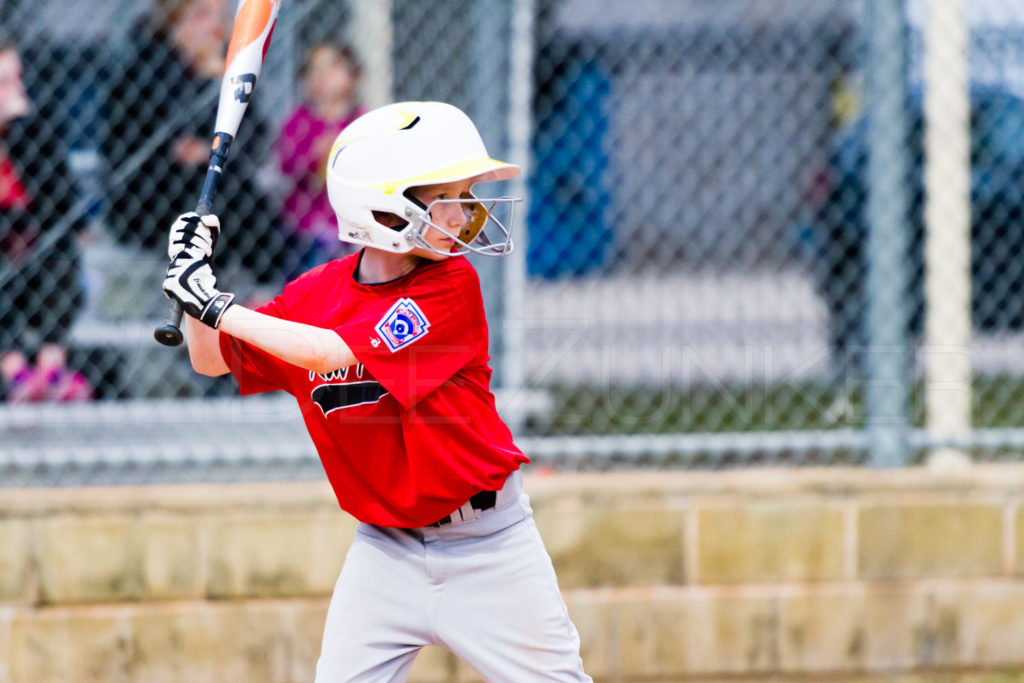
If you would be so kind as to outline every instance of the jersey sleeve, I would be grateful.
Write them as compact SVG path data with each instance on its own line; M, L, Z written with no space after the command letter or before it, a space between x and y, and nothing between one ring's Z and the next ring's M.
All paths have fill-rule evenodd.
M287 379L282 360L250 344L225 333L219 333L219 343L222 355L231 372L238 382L241 394L246 395L264 392L287 389ZM256 309L260 313L284 319L284 297L280 296Z
M443 283L426 281L390 298L381 298L358 317L334 329L352 350L356 357L403 407L410 408L451 378L466 365L474 361L487 362L487 330L479 284L474 272L470 278L461 273Z

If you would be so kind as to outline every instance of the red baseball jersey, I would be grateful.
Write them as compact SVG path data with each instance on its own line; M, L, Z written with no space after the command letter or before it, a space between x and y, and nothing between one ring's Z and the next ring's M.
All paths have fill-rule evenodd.
M281 295L257 310L268 315L336 331L352 350L360 363L323 375L299 368L224 333L220 337L221 350L244 395L282 389L296 397L307 427L341 507L361 521L383 526L414 527L427 525L449 514L480 490L500 490L508 474L529 460L514 444L510 430L499 417L491 391L487 328L478 275L464 256L424 263L399 280L377 285L360 285L354 275L361 253L320 266L288 284Z

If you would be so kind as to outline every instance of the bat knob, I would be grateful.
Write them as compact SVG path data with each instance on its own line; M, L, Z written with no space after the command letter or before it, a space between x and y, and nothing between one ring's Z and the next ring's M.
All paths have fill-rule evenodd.
M155 329L154 334L156 341L165 346L177 346L181 344L183 340L183 335L180 329L169 324L163 324Z

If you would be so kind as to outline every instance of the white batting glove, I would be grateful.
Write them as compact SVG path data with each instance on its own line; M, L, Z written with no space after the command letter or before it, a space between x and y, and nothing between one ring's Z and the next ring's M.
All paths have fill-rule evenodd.
M206 260L195 258L188 258L180 254L170 263L162 288L167 297L177 300L188 314L203 323L215 329L219 326L223 314L233 302L234 294L220 292L216 287L216 279L209 264Z
M212 214L208 214L201 217L196 212L189 212L179 216L170 228L168 246L168 257L172 262L179 256L191 259L203 259L207 260L211 258L220 233L220 225L218 217Z

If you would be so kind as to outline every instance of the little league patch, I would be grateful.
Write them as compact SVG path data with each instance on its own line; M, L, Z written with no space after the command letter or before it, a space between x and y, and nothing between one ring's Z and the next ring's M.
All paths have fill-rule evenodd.
M429 322L414 301L408 298L401 298L388 311L374 328L392 353L416 341L427 333L429 326Z

